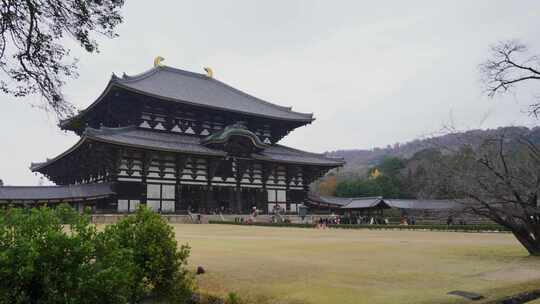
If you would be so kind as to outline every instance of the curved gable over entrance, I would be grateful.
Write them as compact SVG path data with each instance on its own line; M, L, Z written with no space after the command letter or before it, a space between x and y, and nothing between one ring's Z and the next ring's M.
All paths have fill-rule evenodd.
M234 155L249 155L252 153L260 152L266 149L268 145L261 141L257 135L249 130L242 124L236 123L237 124L230 125L219 131L205 138L201 142L201 144L213 148L222 150Z

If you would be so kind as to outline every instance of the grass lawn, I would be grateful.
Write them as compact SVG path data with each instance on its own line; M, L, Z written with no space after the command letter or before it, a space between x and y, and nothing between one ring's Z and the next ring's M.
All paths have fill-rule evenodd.
M230 290L257 303L409 303L466 303L471 302L445 293L454 290L462 290L482 293L489 300L540 286L540 259L528 257L526 252L510 234L401 231L335 230L236 226L230 225L174 225L178 242L191 244L190 269L202 265L208 272L198 277L201 291L217 295L226 295Z

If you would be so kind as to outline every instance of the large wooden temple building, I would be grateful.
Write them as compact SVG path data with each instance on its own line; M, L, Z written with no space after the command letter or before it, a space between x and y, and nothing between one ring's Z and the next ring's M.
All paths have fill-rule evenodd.
M331 169L343 165L343 161L320 154L306 152L278 144L280 140L296 128L310 124L314 119L312 114L306 114L256 98L215 79L210 68L205 75L161 65L158 61L153 68L139 75L118 77L113 75L104 91L90 106L75 116L60 123L61 128L75 133L81 137L76 144L60 155L41 163L32 163L31 170L42 174L58 185L45 187L0 187L0 202L52 203L63 201L91 207L97 212L131 212L143 203L158 212L168 213L229 211L246 213L255 207L265 213L278 207L292 212L307 199L308 185Z

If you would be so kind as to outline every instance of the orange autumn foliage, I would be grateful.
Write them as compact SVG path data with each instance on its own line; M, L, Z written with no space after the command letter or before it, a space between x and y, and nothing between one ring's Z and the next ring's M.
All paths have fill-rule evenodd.
M334 196L336 192L337 183L337 179L336 175L328 175L319 185L319 193L324 196Z

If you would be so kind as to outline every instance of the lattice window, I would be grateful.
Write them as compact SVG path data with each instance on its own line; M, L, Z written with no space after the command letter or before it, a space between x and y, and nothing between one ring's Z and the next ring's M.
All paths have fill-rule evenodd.
M153 210L159 212L163 212L170 213L175 211L174 207L175 203L176 193L176 186L173 184L158 184L148 183L147 186L147 205Z
M117 211L120 212L134 212L139 208L140 204L140 200L132 200L134 199L129 200L123 199L119 199L118 202Z

